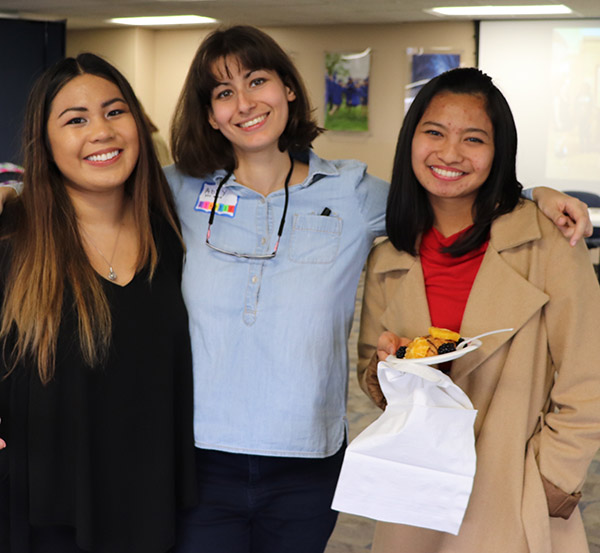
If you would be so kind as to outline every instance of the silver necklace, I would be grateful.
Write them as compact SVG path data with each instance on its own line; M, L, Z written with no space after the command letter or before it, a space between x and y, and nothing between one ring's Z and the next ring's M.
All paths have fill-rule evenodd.
M103 253L97 246L91 238L89 234L83 226L80 227L89 242L96 250L107 264L109 268L109 271L107 276L110 281L116 281L118 277L113 268L113 262L117 247L121 231L123 225L121 220L119 227L114 247L110 262Z

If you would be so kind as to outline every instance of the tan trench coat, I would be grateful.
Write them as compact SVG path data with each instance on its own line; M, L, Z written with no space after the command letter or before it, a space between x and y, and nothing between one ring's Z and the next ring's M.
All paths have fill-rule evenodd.
M583 243L573 248L531 202L526 201L513 212L500 218L492 225L490 242L471 291L460 330L462 336L472 336L490 330L512 327L516 331L485 337L481 348L452 363L451 379L467 393L478 412L475 425L477 470L470 502L458 536L401 525L378 523L373 553L586 553L588 548L578 507L568 520L550 517L541 475L558 487L566 495L580 491L589 465L600 443L600 289ZM396 251L387 240L372 250L367 273L359 342L359 381L366 392L365 369L373 356L378 336L386 329L406 338L426 334L430 321L420 259Z

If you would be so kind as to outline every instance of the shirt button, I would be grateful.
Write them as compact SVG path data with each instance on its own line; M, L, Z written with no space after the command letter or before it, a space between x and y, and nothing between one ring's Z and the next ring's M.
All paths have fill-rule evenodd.
M253 276L251 280L254 285L256 283L258 279L257 276Z
M266 242L266 238L264 237L262 238L261 239L261 245L264 245Z

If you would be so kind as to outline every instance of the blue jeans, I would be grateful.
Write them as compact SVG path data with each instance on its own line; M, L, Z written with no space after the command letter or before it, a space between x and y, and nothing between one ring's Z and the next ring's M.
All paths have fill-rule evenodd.
M199 492L199 505L185 512L181 517L175 553L323 553L336 522L337 513L330 508L342 461L345 446L338 453L325 459L274 457L228 453L209 450L195 449Z

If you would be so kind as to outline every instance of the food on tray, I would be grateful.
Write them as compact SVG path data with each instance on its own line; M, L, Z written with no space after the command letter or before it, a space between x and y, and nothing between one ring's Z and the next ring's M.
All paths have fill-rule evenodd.
M456 350L456 347L462 340L459 333L447 329L436 327L429 327L429 335L414 338L407 346L399 347L396 353L396 358L407 359L416 359L434 356L452 352Z

